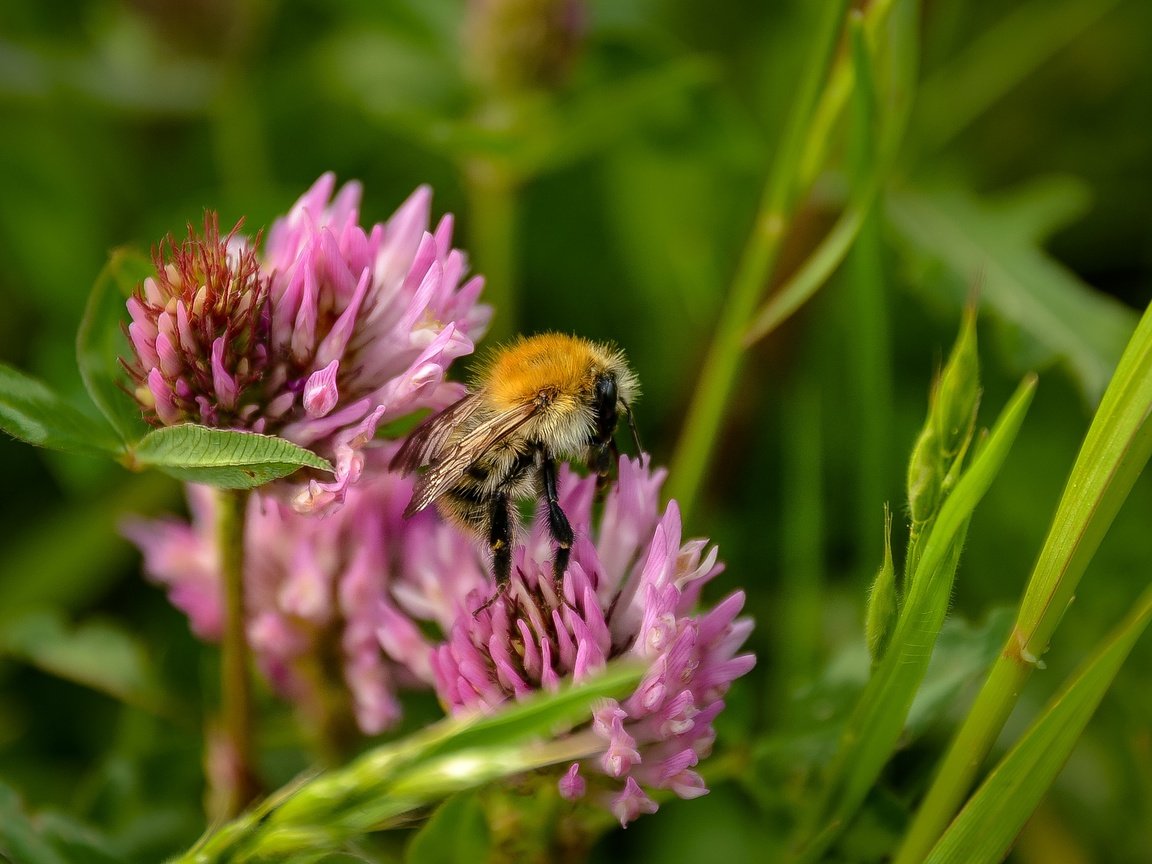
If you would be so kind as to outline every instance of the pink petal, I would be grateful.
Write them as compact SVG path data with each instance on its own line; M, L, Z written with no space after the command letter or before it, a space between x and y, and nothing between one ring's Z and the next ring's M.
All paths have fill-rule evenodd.
M635 820L639 815L655 813L658 808L658 804L645 794L633 778L629 777L626 782L625 789L611 800L610 809L613 814L620 822L622 827L626 827L628 823Z
M574 761L569 769L559 781L558 785L561 796L568 800L573 801L582 797L586 791L586 781L579 775L580 763Z
M163 424L172 425L178 423L181 418L180 413L175 403L171 386L166 382L160 370L154 367L149 372L147 378L147 384L155 403L155 411Z
M339 368L339 361L334 359L325 367L309 376L304 389L303 402L306 413L313 418L325 417L337 404L339 397L339 392L337 386L337 376Z
M155 342L155 353L158 359L159 368L166 378L175 378L181 373L183 366L180 355L169 336L165 333L159 333Z
M211 364L215 394L221 406L227 410L231 410L235 407L238 395L238 388L235 380L225 369L223 361L224 347L224 337L220 336L213 343Z

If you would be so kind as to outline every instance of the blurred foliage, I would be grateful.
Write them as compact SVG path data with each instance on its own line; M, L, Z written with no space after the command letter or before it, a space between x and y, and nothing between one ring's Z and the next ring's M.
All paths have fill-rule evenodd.
M812 2L597 0L586 4L581 43L540 89L511 74L483 87L465 0L301 1L49 0L0 4L0 358L73 396L82 392L73 343L89 291L114 247L147 247L211 207L254 228L270 223L325 169L365 183L365 220L382 219L419 182L433 184L437 211L454 211L477 270L490 274L501 332L554 328L615 340L629 352L645 386L638 412L643 440L659 462L669 460L817 24ZM1142 181L1152 160L1152 5L1140 0L1033 0L1019 4L934 0L919 5L917 86L906 130L846 263L799 313L750 350L689 533L714 537L728 566L709 592L747 588L760 664L730 695L704 800L662 802L661 814L609 835L593 850L597 860L751 860L787 843L789 807L807 768L780 769L813 710L834 730L800 749L819 765L868 671L862 624L866 590L882 558L883 501L905 521L902 468L922 422L930 381L954 335L963 302L978 284L984 403L1004 405L1022 370L1038 369L1042 381L1013 451L970 525L946 634L970 633L933 661L914 725L837 850L859 861L879 860L900 832L1003 627L987 610L1018 601L1094 405L1152 287L1152 202ZM213 699L213 652L195 641L114 530L122 514L178 508L176 483L79 456L37 451L4 438L0 465L8 490L0 505L0 849L16 860L154 861L189 845L202 829L199 706ZM1140 642L1012 857L1017 862L1152 859L1152 750L1148 730L1152 696L1137 669L1152 661L1152 643ZM1042 673L1034 674L1009 731L1017 733L1135 599L1148 576L1152 484L1141 478L1087 574ZM846 129L860 114L828 129L829 164L802 202L781 253L778 284L799 266L859 189L862 155ZM285 707L264 694L266 772L283 782L306 763ZM412 845L416 860L452 859L426 837Z

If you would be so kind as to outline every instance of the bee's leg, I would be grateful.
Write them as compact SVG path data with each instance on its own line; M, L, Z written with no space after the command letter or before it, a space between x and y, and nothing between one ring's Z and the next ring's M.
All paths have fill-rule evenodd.
M507 590L510 579L512 547L512 520L509 500L507 494L496 494L491 500L489 513L488 538L489 547L492 555L493 572L497 585L496 591L472 614L475 616L492 605Z
M494 574L498 587L506 585L510 578L512 545L512 526L509 500L507 494L496 494L491 501L489 532L489 546L492 554Z
M614 440L610 440L607 444L595 452L593 467L597 475L596 484L596 502L602 502L610 485L613 467L619 463L619 450Z
M643 454L643 450L639 435L638 429L633 412L630 406L623 402L624 411L636 449L636 455L639 459Z
M555 590L560 601L564 603L563 586L563 578L569 562L571 548L574 538L573 531L569 522L558 501L556 466L555 460L543 452L540 468L540 476L548 513L548 524L550 533L556 544L554 559L553 576Z

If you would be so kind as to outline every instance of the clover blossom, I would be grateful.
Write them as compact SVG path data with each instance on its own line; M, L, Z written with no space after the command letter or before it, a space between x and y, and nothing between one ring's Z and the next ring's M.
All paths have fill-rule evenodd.
M393 726L400 717L399 688L432 687L449 712L493 711L513 699L596 674L610 659L636 657L648 667L637 689L627 699L605 701L595 709L590 728L604 743L597 756L569 765L557 785L562 797L602 801L624 825L657 806L648 791L665 788L686 799L707 793L695 766L710 753L714 738L713 721L722 709L729 684L754 666L753 655L737 653L752 629L752 620L738 617L745 595L735 592L710 609L694 613L703 585L721 571L716 549L703 540L682 542L679 509L672 501L661 515L657 501L665 472L650 470L646 460L621 459L618 482L609 492L597 525L592 522L595 480L561 469L561 502L577 534L561 600L555 596L551 575L552 545L543 516L536 519L514 554L514 577L508 591L487 608L473 614L496 589L486 555L474 539L430 510L403 519L414 481L386 471L395 443L366 450L364 478L348 490L345 506L320 519L298 513L275 495L253 494L247 515L245 579L249 641L263 675L317 727L339 727L339 716L354 717L360 732L372 734ZM203 638L218 639L222 614L220 580L213 549L214 498L205 487L189 486L192 521L137 522L126 530L144 551L147 572L189 616L192 629Z
M637 657L648 669L636 691L623 701L608 700L595 711L592 727L606 745L599 759L571 765L558 784L562 796L575 799L587 793L587 773L603 774L601 786L622 783L606 803L623 825L658 806L644 789L669 789L682 798L693 798L708 792L694 766L710 752L714 738L712 722L724 706L723 698L731 682L753 668L754 656L737 653L752 629L751 619L737 617L744 603L744 592L735 592L709 610L693 614L703 585L721 571L716 549L703 540L681 541L680 511L673 500L661 516L657 500L664 473L650 471L647 460L620 459L619 483L610 491L597 529L592 518L595 479L562 473L561 503L577 533L561 601L553 594L550 570L551 551L543 517L536 519L526 543L515 551L513 583L505 594L485 610L458 614L446 642L433 653L435 685L442 702L453 712L496 709L507 700L591 676L612 658ZM469 609L478 609L486 595L479 589L468 600Z
M412 480L385 471L395 445L366 450L367 469L363 481L348 490L345 505L322 519L298 513L276 496L257 493L248 501L245 577L247 634L258 666L275 691L295 704L314 726L339 728L353 718L361 733L374 734L391 727L401 717L397 688L424 685L431 677L426 644L403 640L403 631L396 628L392 654L382 653L377 634L399 616L412 628L414 619L429 617L446 629L462 609L465 597L487 586L482 560L471 539L429 511L406 521L401 514L412 493ZM145 553L145 568L151 578L168 589L172 603L186 612L195 635L215 642L220 636L224 605L212 531L216 502L208 487L188 485L191 522L169 519L130 523L125 531Z
M125 362L136 397L148 420L165 426L186 422L279 435L330 458L337 472L333 480L309 479L291 498L298 511L326 510L339 503L363 470L363 449L379 425L422 407L440 408L459 397L460 387L443 379L453 359L469 353L486 326L491 310L476 303L484 280L466 277L465 254L451 247L453 220L448 214L429 232L431 190L420 186L387 222L365 229L359 225L360 185L351 182L336 192L334 174L324 174L268 232L262 252L236 229L222 238L215 214L207 214L202 236L191 229L183 243L169 237L154 253L156 270L126 303L132 320L127 330L135 354Z

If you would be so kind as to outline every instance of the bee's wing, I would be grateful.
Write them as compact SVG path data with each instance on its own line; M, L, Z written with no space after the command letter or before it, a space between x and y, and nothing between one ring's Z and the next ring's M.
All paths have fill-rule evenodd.
M429 416L414 429L390 462L389 469L406 475L420 467L434 462L454 431L477 410L481 403L476 394L467 394L440 412Z
M404 513L406 518L422 510L455 484L478 458L492 447L518 429L536 413L538 407L533 403L528 403L523 406L496 414L485 420L433 459L429 470L416 483L412 498Z

